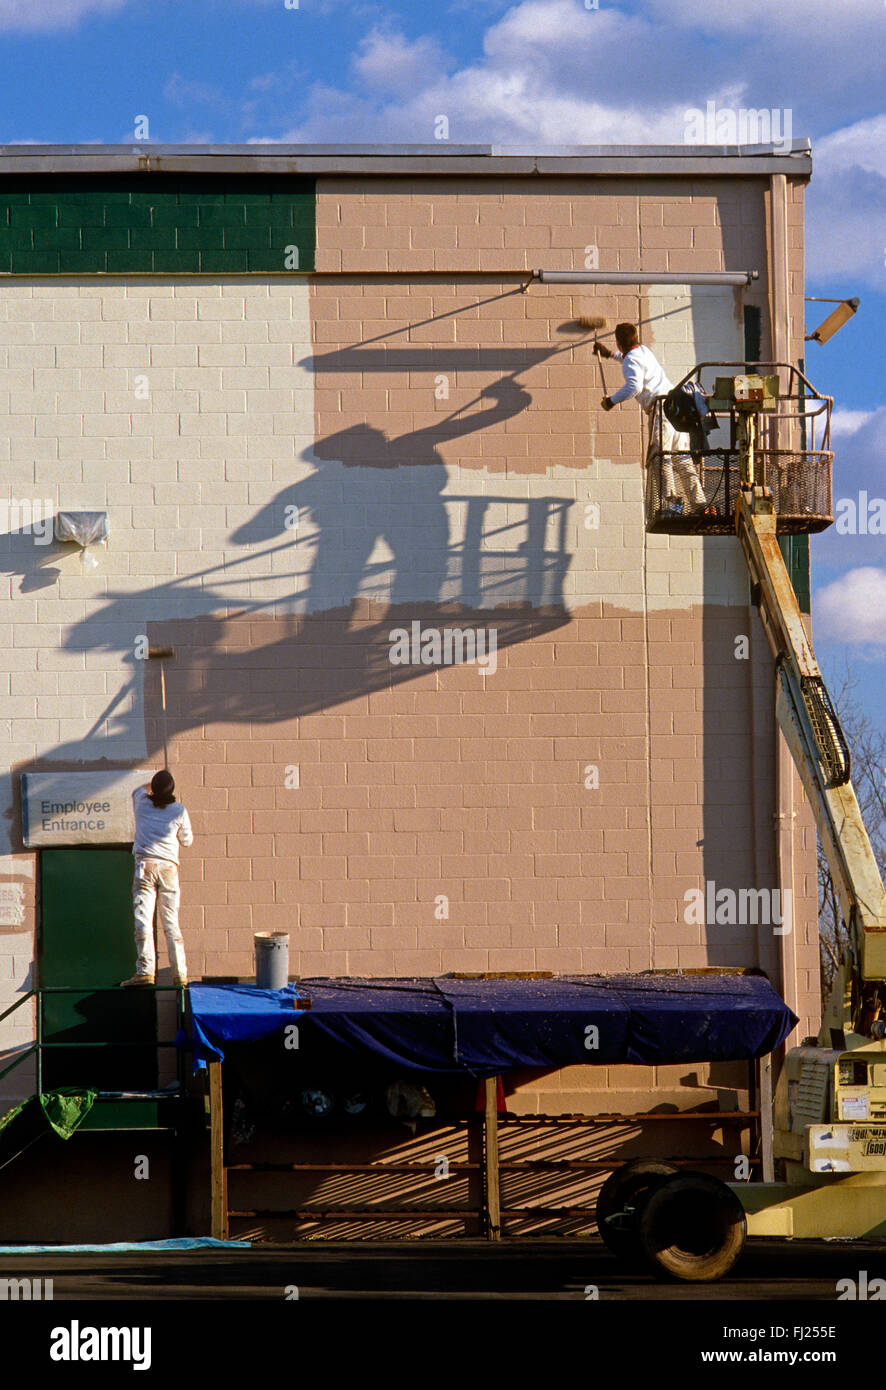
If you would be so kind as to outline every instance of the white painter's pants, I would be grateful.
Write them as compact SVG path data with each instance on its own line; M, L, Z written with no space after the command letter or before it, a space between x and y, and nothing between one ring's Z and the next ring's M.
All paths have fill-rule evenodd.
M138 974L155 974L155 954L153 924L155 902L159 902L159 915L166 937L169 956L175 980L186 980L187 972L184 948L178 918L180 895L178 867L166 859L136 858L133 888L133 898Z
M647 453L647 469L656 469L661 459L662 499L677 496L674 473L675 467L692 504L703 507L706 503L706 497L690 454L688 437L676 431L661 411L655 408L649 413L650 425L650 438Z

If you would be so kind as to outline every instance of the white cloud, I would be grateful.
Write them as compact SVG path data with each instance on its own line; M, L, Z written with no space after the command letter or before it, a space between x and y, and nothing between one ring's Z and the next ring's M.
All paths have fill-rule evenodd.
M686 109L697 101L697 78L690 69L673 63L656 28L643 19L611 8L607 11L587 11L579 0L522 0L486 31L481 60L457 69L435 41L409 41L395 30L373 31L351 65L362 90L318 85L311 89L299 121L277 139L296 142L353 140L357 130L361 141L430 141L438 114L449 117L451 141L515 144L672 143L684 139ZM623 70L628 54L632 71L643 76L626 95ZM724 95L725 86L706 90L706 95ZM656 102L656 92L667 96Z
M848 502L858 509L862 506L860 494L866 491L869 501L886 497L886 406L873 411L835 412L835 421L841 428L835 429L833 443L835 454L833 491L835 515L839 518ZM812 538L813 577L829 578L851 567L864 568L883 559L884 537L863 530L858 534L847 533L834 525ZM855 428L842 428L843 422Z
M878 116L858 121L836 131L818 141L816 147L816 168L820 173L830 175L844 171L851 165L886 177L886 113ZM884 22L886 22L886 10L884 10Z
M415 91L416 86L426 81L450 65L450 61L436 41L426 36L410 42L400 32L375 28L360 42L359 51L351 66L365 86L378 92L387 91L404 96Z
M886 114L854 122L822 138L814 147L814 173L807 195L807 276L831 284L842 276L879 290L886 290L886 265L884 259L886 216ZM886 8L882 20L886 26Z
M702 6L695 0L646 0L646 9L664 20L698 29L715 36L725 34L742 34L768 42L780 33L790 35L795 43L802 44L806 38L818 36L829 44L842 33L855 37L867 35L869 40L883 20L883 7L879 0L852 0L849 6L838 8L832 0L793 0L789 6L772 5L771 0L742 0L741 5L732 0L706 0Z
M84 18L111 14L123 8L128 0L0 0L0 30L45 31L72 29Z
M380 25L377 12L353 0L350 18L372 14L372 27L352 55L342 54L340 80L305 86L262 74L240 105L241 128L250 139L293 142L432 142L438 115L448 117L450 141L522 145L684 143L688 110L715 106L775 112L782 132L789 112L793 136L827 131L814 145L814 175L807 194L807 273L811 282L886 290L886 114L869 114L886 69L886 12L882 0L856 0L841 8L829 0L794 0L782 6L767 0L634 0L601 0L600 9L587 9L582 0L472 0L487 19L481 55L459 66L436 37L406 38L389 15ZM435 34L444 34L448 8L435 11ZM296 119L272 114L270 91L277 111L298 111ZM323 12L333 12L342 0L328 0Z
M352 16L377 18L378 6L369 0L297 0L294 6L286 4L286 0L228 0L228 3L238 5L244 8L253 8L257 7L287 9L292 16L297 18L309 12L311 16L327 17L346 7Z
M349 69L353 80L314 88L282 139L314 141L352 139L412 142L429 138L434 114L448 115L452 140L506 143L683 143L689 110L715 105L776 112L783 130L789 112L793 135L808 134L808 124L843 121L868 80L870 91L886 64L886 17L879 0L857 0L849 19L828 0L798 0L789 7L772 6L765 0L738 6L731 0L713 0L703 8L691 0L644 0L632 9L609 0L597 10L587 10L581 0L520 0L487 27L479 59L457 67L432 38L406 39L390 22L365 38ZM361 121L347 132L348 119ZM860 131L862 141L877 133Z
M839 465L841 472L855 478L855 474L878 473L884 481L884 461L886 457L886 405L869 412L861 411L834 412L836 417L853 422L854 427L848 431L844 428L841 432L849 437L843 439L840 446Z
M247 85L247 89L251 91L264 92L273 90L278 85L280 80L278 74L274 72L254 76Z
M869 411L834 409L832 416L832 436L836 439L854 435L874 417L875 412Z
M817 595L814 607L815 634L840 640L851 645L860 645L886 648L886 570L868 566L851 570L822 589Z
M164 97L170 104L181 108L205 105L224 108L229 104L221 90L213 85L192 80L184 77L175 70L168 80L164 88Z

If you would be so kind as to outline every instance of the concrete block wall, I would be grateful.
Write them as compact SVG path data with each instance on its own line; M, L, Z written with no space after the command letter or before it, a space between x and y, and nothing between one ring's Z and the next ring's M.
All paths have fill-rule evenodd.
M522 286L515 270L574 267L596 245L601 266L762 270L748 301L766 303L763 194L753 179L694 184L625 181L325 180L317 187L317 269L344 277L12 279L0 303L0 399L8 423L0 444L11 497L47 499L47 508L108 509L113 534L98 570L85 574L70 549L10 530L0 594L8 683L0 698L10 748L4 848L29 885L24 931L0 927L0 956L26 957L33 927L33 862L18 838L17 776L30 767L150 766L162 757L158 673L133 657L136 637L175 644L179 657L167 667L169 756L198 838L183 860L183 925L192 973L250 974L254 930L289 930L298 974L426 975L451 970L604 971L760 964L778 979L779 945L768 928L700 926L684 920L687 889L774 885L771 667L734 540L647 536L643 525L642 416L631 404L606 416L589 343L563 327L584 310L635 320L674 376L702 356L742 355L740 305L731 291L665 290L601 295ZM496 667L391 665L392 631L425 628L496 632ZM801 970L814 979L814 844L804 825ZM0 1010L17 986L0 958ZM428 270L477 272L473 281L422 276ZM753 660L735 660L735 638L751 636Z

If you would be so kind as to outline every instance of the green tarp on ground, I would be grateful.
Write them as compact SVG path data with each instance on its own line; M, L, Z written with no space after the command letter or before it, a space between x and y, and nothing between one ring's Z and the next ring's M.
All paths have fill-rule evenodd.
M58 1088L29 1098L6 1113L0 1120L0 1164L5 1163L50 1130L63 1139L68 1139L75 1132L91 1109L97 1097L98 1091L79 1088Z

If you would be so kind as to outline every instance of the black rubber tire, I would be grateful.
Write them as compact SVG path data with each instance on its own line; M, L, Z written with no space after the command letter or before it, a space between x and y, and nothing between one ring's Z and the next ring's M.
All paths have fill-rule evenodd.
M736 1194L719 1179L701 1172L682 1171L659 1184L645 1196L634 1223L645 1259L658 1274L688 1282L713 1282L730 1270L742 1252L746 1237L747 1225L744 1211Z
M600 1236L611 1253L620 1259L633 1262L642 1261L643 1253L634 1215L625 1226L613 1226L609 1220L629 1207L637 1211L648 1193L655 1185L680 1172L675 1166L662 1160L635 1159L610 1172L598 1195L595 1215Z

